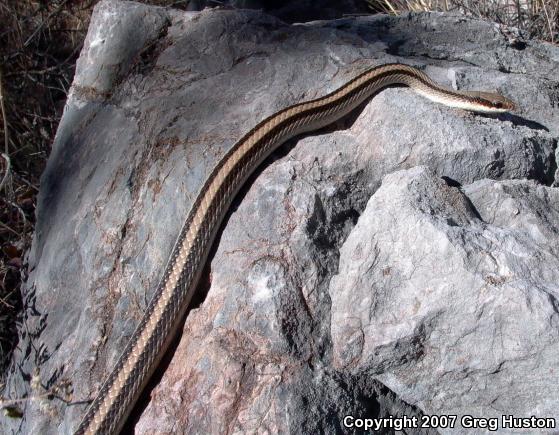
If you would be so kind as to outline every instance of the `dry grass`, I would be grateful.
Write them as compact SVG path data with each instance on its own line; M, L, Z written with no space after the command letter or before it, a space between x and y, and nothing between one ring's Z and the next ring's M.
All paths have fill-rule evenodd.
M1 157L0 166L0 371L4 369L17 338L16 327L17 314L21 308L20 285L23 271L24 253L29 246L34 225L34 210L40 175L44 167L58 123L73 74L74 64L80 49L87 26L90 3L65 0L45 2L41 1L0 0L0 114L2 132L0 142Z
M384 13L397 15L403 12L441 11L446 12L453 11L511 26L517 27L526 32L527 36L544 40L555 43L559 40L559 0L366 0L372 10Z

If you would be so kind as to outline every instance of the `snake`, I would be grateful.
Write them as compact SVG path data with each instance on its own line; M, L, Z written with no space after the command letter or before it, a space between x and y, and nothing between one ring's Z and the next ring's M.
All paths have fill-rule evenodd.
M119 434L140 395L184 321L192 297L195 291L215 237L234 198L247 179L272 152L289 139L320 129L344 117L387 87L406 86L432 101L454 108L483 113L499 113L515 111L516 107L514 102L500 94L493 92L455 90L438 84L418 68L404 64L392 63L371 67L325 96L289 106L262 120L231 147L215 166L199 191L185 220L158 285L139 323L112 370L84 414L75 434Z

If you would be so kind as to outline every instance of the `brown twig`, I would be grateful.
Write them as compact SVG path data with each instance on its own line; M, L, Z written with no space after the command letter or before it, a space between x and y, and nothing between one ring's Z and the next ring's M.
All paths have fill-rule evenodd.
M9 140L8 125L5 107L4 99L3 82L3 78L2 69L0 66L0 109L2 113L2 117L4 130L4 135L5 149L4 153L9 156L8 142Z
M1 154L1 157L5 160L6 164L5 171L1 181L0 182L0 194L6 186L6 196L9 190L7 186L9 182L10 178L11 170L11 161L9 155L9 131L7 118L5 106L5 100L3 88L3 82L2 69L0 66L0 109L2 117L3 126L4 132L4 153Z
M22 236L19 233L7 225L2 222L0 222L0 227L1 227L11 232L15 235L19 237L20 236Z
M2 297L0 297L0 303L7 307L7 308L11 309L15 308L12 305L7 302L7 301L12 295L15 290L11 290L6 296Z
M42 30L47 23L51 20L53 16L57 15L61 11L68 1L69 0L64 0L59 6L48 15L46 19L42 21L40 25L37 28L28 38L24 43L24 47L27 47L35 36Z
M6 164L6 166L4 174L1 181L0 182L0 192L3 190L9 178L11 170L11 162L9 156L5 153L1 153L0 156L5 160Z
M541 0L542 6L542 7L546 20L549 30L550 38L550 42L554 43L554 37L553 26L548 13L545 0Z

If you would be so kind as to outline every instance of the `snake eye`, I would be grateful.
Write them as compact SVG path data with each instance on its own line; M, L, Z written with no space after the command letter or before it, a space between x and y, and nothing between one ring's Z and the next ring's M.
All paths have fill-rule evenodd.
M499 101L498 101L494 103L494 107L500 109L504 107L503 103Z

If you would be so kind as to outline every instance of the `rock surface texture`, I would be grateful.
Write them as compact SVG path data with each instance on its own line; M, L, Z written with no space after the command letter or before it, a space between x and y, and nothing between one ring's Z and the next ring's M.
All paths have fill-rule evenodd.
M23 419L1 419L0 433L71 433L128 339L152 295L189 207L214 164L254 124L287 105L326 94L372 65L397 61L420 67L440 83L459 89L496 89L519 104L517 113L497 116L476 115L435 104L404 88L384 90L358 112L333 127L291 142L270 158L237 198L226 221L175 352L134 423L136 433L334 433L344 431L343 418L456 414L493 417L505 414L559 418L559 197L556 158L559 129L559 48L526 39L513 30L459 16L432 14L346 18L292 25L259 11L222 9L187 12L105 0L97 5L41 187L37 229L31 252L20 341L3 395L10 398L34 397L20 403ZM457 423L455 429L439 429L439 433L472 433Z

